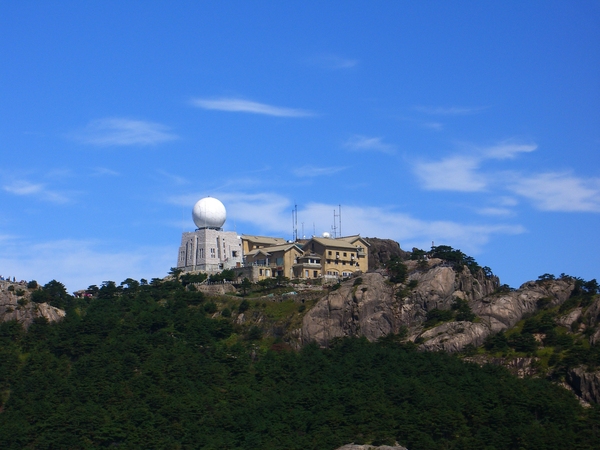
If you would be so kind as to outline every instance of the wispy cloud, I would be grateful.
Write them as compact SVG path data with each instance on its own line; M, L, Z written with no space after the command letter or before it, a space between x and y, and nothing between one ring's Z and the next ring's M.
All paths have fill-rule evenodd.
M195 99L191 101L193 105L204 109L234 112L241 112L281 117L306 117L316 115L312 112L307 110L283 107L275 106L238 98L220 98L218 99Z
M449 244L469 252L478 252L495 235L509 235L522 233L526 231L521 225L505 225L496 223L490 224L473 224L448 221L426 221L396 211L392 208L378 207L343 206L343 234L347 235L359 233L364 236L384 236L399 241L405 250L417 246L423 248L433 241ZM266 193L247 194L236 192L222 193L215 195L227 205L228 222L235 220L239 229L252 227L254 233L273 234L286 238L291 236L291 213L293 202L280 194ZM317 234L330 230L333 219L332 211L337 210L338 205L319 203L311 203L307 205L299 205L298 222L305 224L305 230L310 230L308 234L312 234L313 224ZM183 206L189 206L201 196L194 195L169 199L172 203ZM233 224L226 222L225 227L232 228Z
M443 107L421 106L417 106L413 109L419 112L432 115L447 115L445 116L465 115L476 114L488 108L486 107Z
M600 212L600 178L584 179L568 173L549 172L520 177L512 182L508 187L514 193L530 200L538 209L546 211L577 212Z
M395 152L395 148L393 145L383 142L383 138L379 137L370 137L362 135L354 135L346 141L343 145L344 147L354 151L373 151L391 154Z
M30 280L34 279L43 284L53 279L58 280L66 285L69 291L83 289L93 284L97 285L107 280L119 282L128 277L136 279L144 278L163 277L167 274L168 268L175 265L176 245L166 247L140 247L112 252L107 250L108 246L103 242L84 240L63 240L38 243L30 243L14 237L3 242L3 251L0 255L0 267L9 268L11 273L3 273L21 279Z
M480 214L482 215L491 216L506 217L514 215L514 211L508 208L496 207L485 207L487 208L482 208L476 211Z
M329 167L303 166L293 170L294 174L299 177L314 177L330 175L340 172L348 168L344 166Z
M54 203L63 204L69 202L70 200L67 196L62 193L47 188L46 184L38 183L32 183L26 180L16 180L2 186L3 190L9 193L20 196L33 196L45 201L49 201Z
M155 145L173 140L178 139L177 135L171 133L169 128L164 125L158 123L122 118L106 118L94 120L88 123L84 129L78 132L71 134L71 137L83 143L100 146L130 146L134 145L141 146Z
M359 61L356 59L345 58L337 55L329 54L323 54L310 58L307 60L309 64L321 67L329 70L350 69L355 67L358 65Z
M527 153L535 151L538 147L537 144L528 144L504 143L498 145L485 148L482 153L484 157L494 159L514 159L518 154L523 153Z
M110 169L101 167L96 167L93 172L92 175L99 176L118 176L122 175L120 173Z
M185 178L168 172L163 170L157 170L156 172L163 178L167 179L168 180L173 184L178 185L184 185L189 184L189 181Z
M422 162L415 164L414 169L415 174L420 178L423 187L428 190L440 190L470 192L482 191L486 188L487 184L485 177L476 172L480 164L480 159L475 157L461 156L453 156L434 162Z
M472 154L462 154L450 156L438 161L423 161L415 163L413 168L414 172L421 181L423 187L428 190L439 190L469 192L476 192L485 190L491 182L499 178L495 172L482 173L481 168L487 160L494 160L515 159L519 154L531 152L537 149L537 144L531 143L526 144L515 142L503 142L496 145L484 147L473 147Z

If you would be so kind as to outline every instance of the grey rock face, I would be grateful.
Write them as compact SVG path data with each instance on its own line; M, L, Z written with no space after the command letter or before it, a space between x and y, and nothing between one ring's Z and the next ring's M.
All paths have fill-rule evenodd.
M348 336L365 336L370 340L375 340L390 333L397 333L399 328L397 315L398 311L393 286L387 283L383 275L376 272L361 275L363 283L355 286L353 280L342 283L340 288L331 292L317 303L304 317L301 336L304 344L315 340L319 345L326 346L332 338Z
M398 257L402 259L406 257L407 253L401 249L398 242L389 239L369 238L364 238L370 245L368 250L369 256L369 265L368 269L369 271L380 268L383 268L390 259L394 257Z
M392 285L383 271L364 274L360 286L354 286L354 280L345 281L338 290L331 292L319 301L304 317L301 333L302 344L314 341L325 347L332 338L348 336L363 336L372 341L391 333L396 333L403 327L408 327L411 340L420 339L422 349L455 352L460 351L467 345L481 346L487 336L513 326L527 314L536 310L538 301L543 298L549 299L550 305L559 305L568 298L574 286L574 281L566 279L524 283L518 290L502 294L494 294L500 282L496 277L488 277L481 271L474 275L465 268L459 272L440 259L432 259L426 262L406 261L409 275L405 284ZM428 312L434 309L449 310L457 298L465 300L479 320L475 323L467 322L450 322L423 332L422 327Z
M574 310L564 315L557 318L556 321L557 324L567 328L571 328L572 324L578 320L582 314L582 308L575 308Z
M2 281L0 284L0 322L15 320L22 323L25 328L28 328L35 318L44 317L50 322L55 322L61 320L66 315L65 311L45 303L38 304L29 301L30 294L26 287L20 285ZM26 293L21 296L15 294L20 288ZM8 286L14 286L14 291L8 291Z
M419 347L424 350L435 351L458 352L468 345L472 345L477 346L482 345L485 339L489 334L489 328L481 323L475 323L463 321L451 322L445 323L426 331L418 336L426 341Z
M504 294L488 296L480 302L475 302L471 307L474 313L481 318L482 322L486 323L492 332L498 332L514 326L526 314L536 311L538 301L543 298L549 298L552 306L561 304L568 298L574 287L573 280L561 280L542 281L542 283L530 282L523 284L518 290Z
M566 381L574 390L579 397L588 402L600 403L600 371L592 372L586 372L583 368L574 368L567 373Z

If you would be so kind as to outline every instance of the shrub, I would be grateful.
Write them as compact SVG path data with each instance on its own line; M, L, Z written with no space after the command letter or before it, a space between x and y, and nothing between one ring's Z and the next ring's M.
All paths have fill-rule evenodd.
M476 317L469 306L467 301L459 298L455 298L455 302L453 304L451 308L452 310L456 311L456 321L467 321L472 322Z
M204 310L209 314L213 314L217 311L217 307L215 303L213 302L209 302L204 305Z
M36 289L38 288L38 284L36 280L33 280L28 282L27 287L29 289Z
M244 299L239 305L238 308L238 312L241 313L242 313L249 309L250 305L248 301Z
M390 277L390 281L394 283L402 283L406 280L407 274L407 266L397 257L393 257L387 262L386 266L388 273Z
M488 335L484 341L484 348L491 352L503 352L509 349L508 340L505 335L503 331L501 331L494 335Z
M247 337L248 340L260 340L262 337L262 330L257 326L252 326L249 331Z
M454 318L454 313L449 310L441 310L436 308L427 312L426 321L423 325L427 328L437 325L439 323L449 321Z
M231 310L228 308L226 308L222 310L221 314L223 317L227 317L227 318L231 317Z
M507 343L518 352L530 353L534 352L538 348L538 344L533 335L529 333L521 333L519 334L515 334L510 337Z

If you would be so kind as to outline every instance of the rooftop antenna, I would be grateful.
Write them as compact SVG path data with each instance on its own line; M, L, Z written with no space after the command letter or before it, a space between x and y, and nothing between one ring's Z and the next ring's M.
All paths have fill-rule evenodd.
M337 228L337 223L336 218L337 220L337 214L335 208L333 211L333 226L332 224L333 238L336 239L337 237L337 232L338 226Z
M305 237L304 232L304 222L301 222L302 230L302 239L306 238Z
M343 237L342 231L342 227L341 204L339 204L339 212L338 216L339 220L339 231L340 237Z
M293 211L292 209L292 215L293 235L293 240L295 243L298 239L297 219L297 205L296 203Z
M315 222L313 222L313 237L316 236L316 229Z

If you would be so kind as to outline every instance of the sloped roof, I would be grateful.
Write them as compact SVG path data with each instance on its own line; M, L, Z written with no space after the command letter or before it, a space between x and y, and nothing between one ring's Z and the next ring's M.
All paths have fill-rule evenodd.
M285 252L289 250L295 246L299 253L302 250L294 243L285 243L285 244L270 246L252 250L245 255L250 256L254 256L260 253L264 254L266 256L271 256L271 253L278 252L276 251L281 251Z
M352 243L357 242L355 241L359 240L368 246L370 246L370 244L363 238L358 234L356 235L346 236L338 238L336 239L341 240L343 240Z
M287 243L287 242L284 238L270 237L266 236L246 235L242 235L241 238L250 242L255 243L269 245L277 245Z
M314 237L302 247L305 248L312 242L316 242L326 247L331 248L337 248L351 250L356 250L355 246L347 241L342 239L338 239L318 237Z

